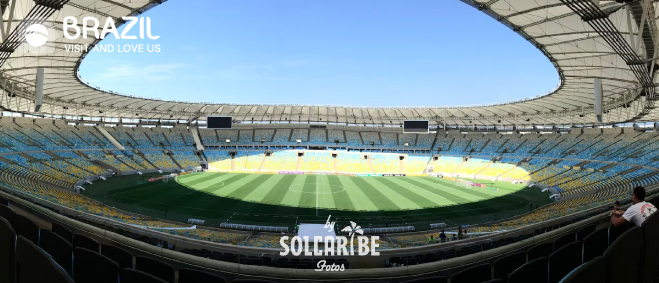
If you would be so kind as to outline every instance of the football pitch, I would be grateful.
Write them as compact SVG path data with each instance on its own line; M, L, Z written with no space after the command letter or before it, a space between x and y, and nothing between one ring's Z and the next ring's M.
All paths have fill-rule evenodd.
M353 220L377 227L384 226L387 221L392 225L415 225L417 230L429 229L429 223L445 223L449 226L483 223L524 213L529 210L529 204L541 206L551 201L546 193L541 193L539 188L527 188L523 185L487 180L471 180L485 185L489 188L474 187L441 178L422 176L398 177L366 177L323 175L300 175L203 172L184 175L166 183L159 181L137 185L138 181L147 177L134 175L113 178L88 186L85 195L120 209L150 216L184 222L191 218L206 220L206 225L218 225L223 222L242 224L285 226L293 227L297 221L324 223L331 214L334 221Z

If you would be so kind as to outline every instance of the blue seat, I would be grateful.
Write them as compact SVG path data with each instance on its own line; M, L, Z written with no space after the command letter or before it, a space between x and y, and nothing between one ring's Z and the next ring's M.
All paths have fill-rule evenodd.
M98 253L81 247L77 247L73 250L75 261L74 259L75 281L77 283L115 283L118 281L119 277L120 268L118 264L109 258Z
M645 220L641 227L644 241L643 255L644 269L643 267L644 273L641 283L647 283L658 282L659 276L659 213L655 212Z
M226 283L226 279L220 276L212 274L207 272L189 269L179 269L178 283L195 283L199 282L210 283Z
M45 251L52 256L53 260L58 264L70 275L72 275L73 265L73 254L72 252L73 248L70 243L60 236L48 230L41 230L40 247Z
M550 255L548 259L548 283L556 283L558 282L569 273L576 268L582 263L582 254L581 242L573 242L562 247Z
M493 279L500 278L504 281L502 282L507 282L509 274L521 266L526 263L526 253L522 252L520 253L510 254L510 255L497 259L493 264L494 276L493 274Z
M450 277L450 283L477 283L490 280L492 279L491 268L491 264L480 264L482 265L477 265L463 270L455 273Z
M604 258L606 267L607 282L638 282L640 275L642 259L643 237L642 231L640 227L635 227L628 230L617 238L609 247L604 254Z
M572 271L561 280L560 283L580 283L601 282L605 282L605 264L604 260L601 256L595 258L588 262L581 265L577 268Z
M16 234L9 222L5 218L0 217L0 283L14 283L14 261L16 241Z
M518 283L541 282L548 282L548 259L545 257L541 257L528 262L512 272L508 278L508 283Z

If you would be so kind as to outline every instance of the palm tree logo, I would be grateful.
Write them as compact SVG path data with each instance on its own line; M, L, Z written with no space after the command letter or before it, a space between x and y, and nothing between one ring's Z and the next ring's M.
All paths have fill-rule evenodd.
M354 222L352 221L350 221L350 226L348 226L342 229L341 232L348 232L348 233L351 238L351 242L350 240L351 245L351 249L352 251L354 235L358 233L358 234L363 235L364 232L363 231L361 227Z

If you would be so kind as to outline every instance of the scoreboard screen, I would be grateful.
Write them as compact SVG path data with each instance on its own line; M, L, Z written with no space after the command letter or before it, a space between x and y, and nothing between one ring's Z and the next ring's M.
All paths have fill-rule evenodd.
M429 131L429 121L425 120L406 120L403 125L404 131L404 133L428 133Z
M232 117L226 116L208 116L207 119L207 128L210 129L231 129L232 127Z

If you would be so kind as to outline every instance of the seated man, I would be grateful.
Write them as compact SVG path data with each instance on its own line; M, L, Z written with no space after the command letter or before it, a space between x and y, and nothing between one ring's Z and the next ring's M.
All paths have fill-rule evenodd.
M650 203L644 201L645 197L645 190L642 186L638 186L633 189L632 200L634 205L630 206L626 211L613 209L611 216L611 221L614 226L617 227L624 224L628 222L633 222L636 226L641 226L644 221L648 217L656 211L656 207Z
M446 234L445 234L443 229L442 229L440 234L439 236L441 243L442 243L446 242L446 238L447 238Z

